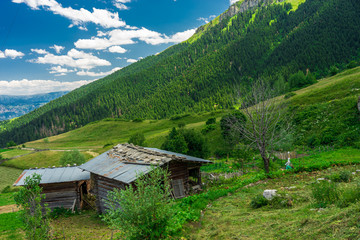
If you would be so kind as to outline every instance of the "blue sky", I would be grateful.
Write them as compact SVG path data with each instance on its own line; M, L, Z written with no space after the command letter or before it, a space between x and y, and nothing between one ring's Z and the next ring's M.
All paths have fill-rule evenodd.
M226 10L234 0L106 0L0 0L0 95L21 95L41 93L65 90L71 90L94 80L99 79L140 59L160 52L172 45L183 41L190 37L198 27Z

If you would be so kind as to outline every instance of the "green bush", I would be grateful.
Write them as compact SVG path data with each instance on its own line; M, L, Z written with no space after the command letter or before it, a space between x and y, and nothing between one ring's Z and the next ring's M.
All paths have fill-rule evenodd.
M175 212L170 200L171 191L169 179L169 173L165 170L161 168L153 168L151 172L146 175L141 175L135 182L135 186L131 185L125 189L120 190L116 189L108 193L108 200L104 200L109 210L103 215L103 219L114 228L121 231L120 239L163 239L168 235L170 224Z
M339 71L339 70L336 66L332 65L334 66L331 66L329 72L330 70L330 75L332 76L336 75Z
M45 198L45 194L41 194L42 189L39 185L41 181L41 175L37 174L34 174L25 178L25 187L21 188L19 192L14 195L14 199L18 207L22 208L20 215L24 225L25 234L27 239L37 239L35 240L49 239L50 235L50 228L48 218L49 210L46 203L44 207L41 203Z
M6 147L8 148L11 147L16 146L16 143L13 141L9 141L11 142L6 143Z
M296 95L296 93L292 92L288 92L290 93L285 94L284 99L288 99Z
M140 118L136 118L132 120L132 122L139 123L144 121L144 120Z
M136 133L132 135L131 135L129 140L128 143L132 143L132 144L140 146L144 146L145 141L145 137L143 133Z
M333 204L337 202L340 198L340 194L337 186L335 183L324 180L319 182L314 183L311 185L312 195L313 198L317 207L325 207L331 204Z
M194 130L195 129L183 129L179 130L179 131L182 136L183 136L188 148L187 154L191 156L193 156L201 158L205 158L209 156L210 152L206 138L199 132Z
M349 187L342 189L340 198L338 201L336 205L339 207L347 207L351 204L359 201L360 199L360 187L359 182L358 184L352 187Z
M210 118L206 121L206 125L209 125L217 123L216 122L216 118Z
M190 116L190 114L188 113L185 114L177 115L170 117L170 120L174 120L172 121L178 120L184 118L188 116Z
M291 196L287 194L278 192L276 196L275 196L270 200L269 201L269 207L273 209L277 209L291 207L293 206L293 200Z
M220 121L221 133L224 139L228 145L233 145L239 142L242 137L242 133L238 130L240 126L244 125L247 121L246 117L242 112L238 111L235 111L222 117Z
M179 122L178 125L179 130L180 129L185 127L186 125L186 123L184 122Z
M314 134L314 135L309 136L307 140L307 146L311 147L312 148L316 147L320 145L320 140L318 136L319 135Z
M358 66L358 63L355 61L351 61L347 66L348 69L350 69L354 68Z
M209 124L211 125L206 125L201 131L202 134L206 134L207 133L215 130L216 129L216 125L214 124Z
M85 156L78 151L80 150L71 150L73 151L68 151L64 152L61 158L60 159L60 165L65 166L69 164L70 165L75 165L73 164L80 165L86 162L85 157Z
M269 200L267 200L262 194L258 194L260 195L257 195L253 198L252 199L250 203L251 208L256 209L260 208L269 204Z
M178 131L177 131L175 127L170 131L170 132L163 144L162 143L161 149L163 149L169 151L186 154L188 151L189 150L187 144L183 135Z
M341 171L340 173L336 173L330 176L330 180L336 182L349 182L351 181L353 177L351 172L349 171Z

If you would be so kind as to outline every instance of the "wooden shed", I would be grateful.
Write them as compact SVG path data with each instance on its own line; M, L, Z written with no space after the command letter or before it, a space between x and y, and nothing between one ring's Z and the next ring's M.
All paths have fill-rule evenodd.
M26 177L36 174L41 175L41 180L40 185L43 189L43 192L46 196L42 203L48 204L49 209L53 209L57 207L63 207L67 209L74 208L81 209L85 204L84 202L85 196L88 192L89 188L90 173L82 170L76 166L70 167L50 168L30 169L24 170L14 184L14 186L24 186Z
M176 198L184 197L194 189L200 189L201 183L201 179L200 168L202 164L210 163L210 161L194 157L172 152L162 150L154 148L145 148L128 144L119 144L112 149L100 155L88 162L80 166L80 168L91 173L91 191L96 197L96 205L99 212L103 213L106 208L104 200L107 200L107 194L115 188L120 189L124 189L136 180L140 173L146 174L152 170L152 166L163 167L167 168L170 173L170 177L173 195Z

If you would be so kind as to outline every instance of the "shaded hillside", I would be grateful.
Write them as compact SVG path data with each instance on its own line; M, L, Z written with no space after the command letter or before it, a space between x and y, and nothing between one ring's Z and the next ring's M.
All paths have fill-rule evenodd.
M245 85L254 78L260 77L267 78L273 85L281 75L287 82L289 75L300 70L304 71L309 70L319 76L327 75L329 67L336 65L341 68L344 64L359 57L360 39L360 2L356 0L308 0L292 12L290 3L270 4L271 1L248 0L237 3L240 9L242 5L255 1L259 2L255 7L246 9L234 16L230 15L212 24L201 31L189 41L172 47L157 56L151 56L98 81L78 89L49 104L6 125L7 131L0 134L0 144L3 145L10 140L20 143L68 131L94 121L109 117L131 119L138 118L159 119L186 112L200 112L233 107L233 94L238 86Z

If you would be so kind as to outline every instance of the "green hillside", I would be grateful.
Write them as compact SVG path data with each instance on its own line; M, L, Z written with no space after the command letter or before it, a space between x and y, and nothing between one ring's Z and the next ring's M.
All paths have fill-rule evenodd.
M359 59L360 37L360 2L355 0L308 0L302 4L298 5L302 1L290 1L294 6L288 3L274 4L269 0L265 0L254 8L246 9L235 16L224 17L221 22L219 17L194 40L174 46L156 56L150 56L111 75L74 91L24 116L5 124L6 131L0 133L0 146L13 139L17 144L69 131L83 126L88 123L106 118L135 119L133 118L160 119L187 112L196 113L218 109L226 109L233 106L233 94L239 86L247 85L252 79L260 77L267 79L270 83L279 85L278 78L287 82L290 75L300 70L305 71L309 70L317 77L327 75L331 66L343 69L349 61Z
M360 67L354 69L350 69L332 77L322 79L310 86L293 92L294 96L287 99L289 114L293 122L293 131L290 138L286 140L292 149L302 148L317 149L322 146L332 146L339 148L350 146L360 148L360 114L356 106L357 100L360 95ZM42 139L25 143L27 148L59 150L65 150L80 149L89 160L93 154L104 152L116 144L127 142L134 133L144 133L146 146L160 148L170 130L180 124L185 124L185 129L194 129L199 132L206 127L205 123L210 118L216 118L215 130L202 134L206 139L211 150L211 156L219 155L225 158L231 151L221 135L220 122L221 117L234 110L225 110L198 114L186 114L176 116L170 119L156 120L145 120L141 122L112 119L107 119L91 123L78 129L47 138L47 142ZM59 165L59 160L62 155L62 152L46 151L21 157L6 162L5 165L19 168L34 167L43 167ZM5 158L32 152L21 150L12 150L2 153ZM284 98L283 94L277 98Z

